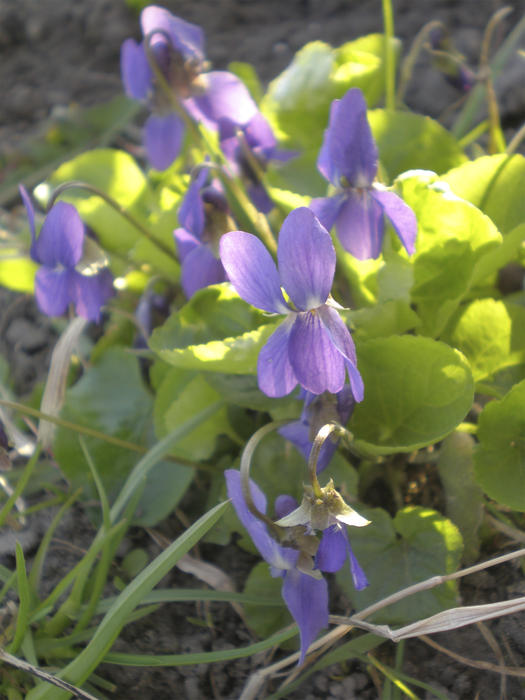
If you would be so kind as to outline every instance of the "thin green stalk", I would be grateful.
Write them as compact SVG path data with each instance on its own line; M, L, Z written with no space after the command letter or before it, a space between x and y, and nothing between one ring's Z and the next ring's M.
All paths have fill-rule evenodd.
M29 625L29 621L31 601L31 596L27 576L24 556L22 548L17 540L15 553L16 561L17 585L17 590L19 601L15 633L13 640L7 648L8 653L16 654L22 643L26 634Z
M34 560L29 577L29 585L33 595L38 598L38 591L40 587L40 583L44 561L51 541L56 529L65 513L77 499L81 493L81 488L74 492L62 506L53 518L51 523L43 537Z
M223 406L223 401L219 400L211 404L190 419L184 422L155 445L148 452L136 465L128 477L111 509L111 522L115 522L129 499L140 483L145 481L147 475L154 466L168 455L173 448L184 436L192 431L199 425L216 412Z
M97 535L94 539L89 549L80 562L79 561L58 584L45 600L41 602L31 615L33 619L43 610L52 606L56 601L69 587L75 580L78 575L84 571L84 568L91 564L97 556L104 543L105 537L110 537L116 534L120 528L124 528L128 523L121 521L112 528L104 537ZM47 633L46 629L43 633Z
M385 105L387 109L395 110L396 106L395 83L395 62L394 41L394 25L392 0L382 0L382 5L384 32L384 49L385 71Z
M248 657L272 647L277 646L297 635L297 627L294 625L264 640L245 647L208 652L201 652L185 654L163 655L130 654L114 652L108 653L104 658L104 663L141 667L145 666L162 667L184 666L197 664L230 661L235 659Z
M103 433L92 428L68 421L56 416L51 416L31 407L19 403L6 400L0 398L0 405L30 416L53 423L66 429L71 430L79 434L96 438L104 442L132 451L143 454L147 453L149 448ZM182 458L172 458L168 455L166 458L176 462L184 466L188 466L194 468L202 468L198 462Z
M37 444L33 454L25 466L22 474L16 485L16 486L11 495L0 511L0 527L3 527L13 507L25 488L36 466L42 448L40 444ZM2 401L1 403L6 403Z
M102 199L117 212L143 236L161 251L178 262L178 258L173 248L173 250L155 237L143 224L120 205L117 201L95 186L83 181L71 181L61 184L54 190L49 202L47 209L49 210L56 200L61 194L69 189L83 189L94 194Z
M16 579L17 573L13 570L7 578L3 579L5 581L0 591L0 605L8 591L15 587L16 583Z
M106 656L129 616L152 589L175 565L179 559L193 547L216 523L229 505L227 501L217 505L200 518L146 567L121 593L98 627L93 637L84 650L69 664L59 672L58 677L66 677L78 685L86 680ZM62 692L58 693L40 684L28 693L27 700L64 700L68 696Z

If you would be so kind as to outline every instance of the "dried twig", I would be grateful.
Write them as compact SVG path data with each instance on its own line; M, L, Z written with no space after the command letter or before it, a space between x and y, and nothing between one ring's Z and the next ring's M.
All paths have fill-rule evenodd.
M368 607L351 617L331 616L330 621L339 623L337 627L314 642L309 649L309 655L321 648L328 648L355 627L365 630L394 641L414 637L425 639L427 634L454 629L525 609L525 597L478 606L466 606L450 609L403 627L397 630L392 630L386 625L375 625L365 622L365 618L390 605L418 592L431 589L448 581L455 580L502 563L525 556L525 549L521 549L447 575L436 576L403 589ZM299 651L282 660L252 674L240 697L240 700L254 700L263 684L280 670L297 662L299 658ZM487 662L475 662L468 660L470 666L525 677L525 670L491 664Z
M96 697L80 689L75 686L52 675L12 655L0 648L0 659L9 664L21 670L28 672L36 677L73 694L77 698L84 700L99 700Z

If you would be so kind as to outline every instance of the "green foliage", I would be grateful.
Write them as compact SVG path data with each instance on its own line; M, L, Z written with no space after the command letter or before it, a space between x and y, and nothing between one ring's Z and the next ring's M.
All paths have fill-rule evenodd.
M381 164L391 179L408 170L415 169L431 170L439 174L461 164L467 160L465 155L455 138L439 123L426 116L405 111L395 111L376 109L369 112L367 116L379 151Z
M370 340L358 345L359 368L365 385L365 397L363 402L356 406L349 428L355 436L357 445L375 454L390 454L398 452L407 452L434 443L452 431L463 419L470 409L473 398L473 383L470 368L461 353L440 342L425 338L406 335Z
M463 164L447 173L443 179L448 183L455 194L469 201L480 209L491 218L502 234L506 234L519 225L523 224L525 217L525 199L523 195L522 183L525 177L525 158L520 154L508 156L504 154L481 157Z
M321 41L311 42L298 51L289 67L271 83L261 105L262 111L276 129L287 147L297 149L301 155L282 167L274 178L278 186L313 196L323 196L327 183L317 172L315 165L322 140L324 130L328 124L330 106L333 99L341 98L351 86L361 88L369 105L375 105L384 92L384 39L382 35L372 34L347 43L336 49ZM399 43L395 40L395 52L399 51Z
M144 447L151 443L152 433L153 400L143 383L137 359L118 346L107 351L66 394L62 417L72 422L87 426L106 434ZM166 515L173 508L183 495L192 478L192 470L179 464L160 462L156 467L143 492L137 513L142 522L152 525ZM101 441L96 438L88 437L86 443L110 500L114 499L137 460L136 453ZM76 434L64 428L58 428L54 444L55 455L61 469L73 488L82 488L86 498L93 498L97 495Z
M115 200L122 207L140 217L144 212L144 206L148 185L143 173L130 155L120 150L110 149L95 149L79 155L59 167L49 178L49 185L54 187L69 181L78 181L85 182L96 187ZM127 253L138 240L139 234L136 228L126 221L99 196L80 189L73 189L68 191L60 198L75 205L84 221L96 232L101 245L108 251L123 254Z
M221 396L208 382L204 376L194 371L189 371L174 367L170 367L157 388L154 406L154 416L156 433L159 437L163 437L187 419L195 415L214 402L220 401ZM232 430L228 421L225 407L220 407L217 412L197 427L177 444L174 454L183 457L193 460L204 460L209 458L213 453L218 435L231 434Z
M197 292L181 310L174 313L163 326L154 332L149 343L152 350L168 363L181 368L237 374L255 373L258 352L276 327L263 313L249 306L226 284L208 287Z
M0 285L14 291L28 293L32 293L34 289L34 278L38 266L30 259L21 255L20 251L13 248L0 248Z
M267 562L260 562L253 567L246 581L244 589L244 594L259 598L275 600L277 605L273 608L263 607L256 604L245 604L244 609L247 624L259 637L264 638L274 633L293 621L281 597L282 577L272 577Z
M459 529L464 543L464 560L468 563L475 561L479 555L480 541L478 531L481 524L483 513L483 497L481 489L475 482L474 474L473 457L475 442L472 436L462 432L454 432L445 439L440 447L437 465L441 482L444 489L446 501L446 514Z
M450 336L451 343L460 350L469 360L475 381L485 392L489 391L498 395L500 388L494 379L496 374L503 369L524 367L525 361L525 308L519 305L492 299L479 299L461 308L457 315Z
M474 454L475 473L477 481L487 495L498 502L516 510L525 511L525 491L523 487L525 472L525 380L514 386L501 400L488 402L479 418L478 433L479 445Z
M355 592L347 566L337 574L338 582L357 609L362 609L401 589L432 576L450 573L456 570L460 562L462 549L462 539L458 530L452 522L435 511L419 507L408 507L398 511L394 519L381 509L360 509L363 515L371 520L371 524L363 528L351 528L349 532L352 547L370 582L369 588ZM402 625L415 620L432 615L456 604L456 582L448 582L442 586L410 596L374 614L374 622L392 625Z
M400 177L397 184L405 201L415 212L418 222L418 234L415 254L413 258L414 281L411 291L411 297L423 322L422 332L426 335L439 336L453 313L474 285L483 281L487 274L486 262L502 244L502 238L491 220L475 207L455 195L431 173Z

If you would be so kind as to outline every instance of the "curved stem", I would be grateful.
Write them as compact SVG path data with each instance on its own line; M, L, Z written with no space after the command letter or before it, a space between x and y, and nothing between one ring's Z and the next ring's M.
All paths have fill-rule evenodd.
M489 56L490 48L495 29L507 15L511 12L511 8L507 6L502 8L493 15L488 24L483 38L480 59L480 65L479 70L484 79L487 96L487 106L489 118L489 138L488 149L489 153L505 152L505 145L501 128L498 104L496 96L491 68L490 69Z
M248 508L253 515L267 525L272 533L278 536L283 529L278 526L265 514L258 510L253 501L250 486L250 475L251 461L254 453L259 443L266 435L284 425L290 422L287 420L282 420L269 423L256 431L251 437L244 448L241 460L240 469L242 494Z
M322 498L323 495L321 487L317 477L317 464L321 448L332 433L336 432L340 433L343 427L333 421L322 426L315 437L308 461L309 478L311 483L314 494L317 498Z
M143 226L141 222L136 219L115 200L97 187L86 182L80 181L70 181L58 186L54 191L47 205L47 212L50 209L61 194L69 189L83 189L96 195L102 199L143 235L143 236L165 254L178 261L178 259L174 251L153 236L150 231Z
M401 69L396 101L400 105L403 101L408 84L413 73L415 64L423 47L425 42L432 31L437 28L443 26L442 22L438 20L433 20L423 26L416 36L406 57L403 61Z

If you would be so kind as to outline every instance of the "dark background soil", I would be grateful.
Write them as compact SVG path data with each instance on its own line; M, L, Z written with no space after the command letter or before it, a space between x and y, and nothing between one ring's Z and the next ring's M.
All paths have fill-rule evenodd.
M122 0L0 0L0 164L5 163L41 130L43 122L71 104L93 105L122 92L119 71L120 44L128 36L140 37L138 19ZM207 37L207 55L215 68L225 68L232 59L254 64L261 79L266 83L287 66L297 49L310 40L321 39L336 45L365 34L382 30L381 0L182 0L160 3L184 19L202 25ZM98 670L117 685L114 697L165 700L172 698L238 698L250 672L260 667L261 657L231 663L173 669L121 669L110 665ZM116 649L147 653L171 653L228 648L249 644L251 636L233 610L223 605L211 606L214 629L195 625L187 616L199 617L200 612L181 605L167 606L141 626L135 625L126 630ZM52 324L37 313L32 301L0 289L0 352L8 359L15 388L26 393L45 373L55 335ZM504 5L496 0L394 0L396 32L407 47L421 27L431 19L440 19L448 26L455 44L475 70L478 61L483 29L492 13ZM475 670L440 655L415 639L406 644L404 671L440 688L450 700L503 697L499 675ZM362 667L350 663L315 675L304 688L288 697L307 700L318 698L376 698L379 693ZM460 96L422 55L405 100L412 109L437 117ZM461 588L465 603L490 602L524 594L522 570L511 564L472 578ZM504 126L510 133L520 126L525 116L525 85L522 59L515 57L497 84ZM509 665L520 666L525 659L524 614L488 623ZM498 662L476 627L436 636L437 641L470 658ZM202 556L227 570L240 588L249 563L234 545L225 548L209 545L202 548ZM89 537L89 527L78 512L63 527L58 537L82 546L82 537ZM514 9L495 36L498 41L524 16L525 0L510 3ZM508 678L505 696L510 700L525 698L525 688L519 680ZM163 585L194 586L192 577L174 571ZM29 554L46 523L38 520L25 546ZM164 528L174 538L180 526L175 519ZM64 564L64 548L57 541L55 550L58 563ZM14 198L0 215L8 218L18 203ZM393 645L386 644L383 660L392 663ZM152 557L160 550L149 543ZM135 536L145 545L141 533Z

